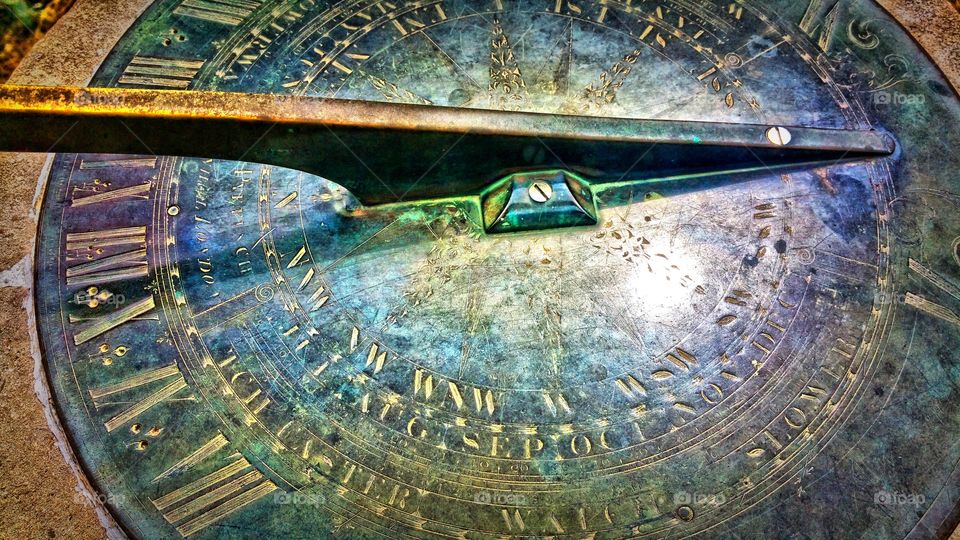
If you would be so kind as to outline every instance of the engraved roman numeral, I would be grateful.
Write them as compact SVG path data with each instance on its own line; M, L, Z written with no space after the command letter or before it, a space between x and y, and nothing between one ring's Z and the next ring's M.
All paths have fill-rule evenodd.
M800 29L806 33L810 34L813 30L821 8L823 4L823 0L810 0L810 1L803 17L799 25Z
M811 0L803 17L799 26L802 31L812 38L816 38L818 46L825 52L829 52L840 13L841 2L836 2L829 10L823 18L823 24L821 29L817 22L824 4L824 0Z
M910 269L934 285L954 298L960 301L960 288L939 274L931 270L916 260L910 259L909 264Z
M152 185L149 181L141 184L106 191L98 192L82 196L75 196L71 201L71 207L79 207L108 202L116 202L123 199L132 198L140 199L144 200L149 198L149 195Z
M960 326L960 316L949 308L931 301L920 295L908 292L905 298L905 303L929 315ZM960 288L946 278L926 267L917 260L909 259L909 268L924 279L955 299L960 301Z
M68 286L98 285L148 276L146 241L146 227L131 227L111 230L67 234L66 239L67 262L85 260L86 262L68 267L66 271L66 282ZM117 248L130 248L118 253Z
M204 64L204 60L193 60L153 57L135 56L124 71L119 80L119 84L174 89L187 89L192 81Z
M268 287L263 286L250 288L218 304L209 307L194 314L194 323L199 332L203 334L213 329L229 323L252 312L272 297L272 290ZM266 295L261 298L261 294Z
M157 157L146 157L144 158L130 158L111 160L82 160L80 170L90 170L120 168L156 168Z
M90 389L90 394L95 404L99 407L103 398L144 386L157 381L165 381L172 378L174 379L156 391L107 421L104 425L109 433L133 420L156 405L168 399L188 386L176 364L171 365L147 371L131 377L119 383L98 389Z
M174 10L174 14L231 26L238 26L257 9L262 5L262 0L185 0Z
M244 458L241 457L220 469L152 501L155 507L162 512L165 519L174 526L181 535L187 537L221 521L242 508L260 499L276 490L277 486L265 477Z
M839 11L840 5L838 2L828 13L824 19L824 24L818 40L818 46L824 51L829 51L831 47L835 29L839 16Z
M100 317L85 325L76 333L73 338L75 345L80 345L96 338L101 335L126 323L150 312L155 308L155 302L153 296L148 297L123 308Z
M951 310L939 304L932 302L921 296L908 292L905 298L905 302L909 305L924 312L929 315L936 317L956 325L960 327L960 316Z
M191 469L229 444L229 440L221 433L219 433L198 449L173 465L156 477L152 482L158 482L159 480L181 474Z

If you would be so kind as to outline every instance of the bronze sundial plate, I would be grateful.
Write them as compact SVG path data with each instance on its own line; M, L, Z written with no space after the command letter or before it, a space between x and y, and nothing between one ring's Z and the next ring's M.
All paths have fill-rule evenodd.
M370 208L333 181L260 164L158 156L58 155L52 163L42 204L36 262L37 323L53 400L80 463L120 526L133 537L546 537L927 537L948 534L958 494L960 336L960 102L943 75L891 16L869 0L596 2L481 0L382 1L160 0L150 5L113 48L92 79L92 86L269 93L595 116L868 130L890 134L899 148L891 157L772 172L763 169L687 182L619 182L596 191L596 225L490 235L474 198L452 198ZM313 151L347 156L352 149L332 143ZM530 147L528 159L549 161L545 145Z

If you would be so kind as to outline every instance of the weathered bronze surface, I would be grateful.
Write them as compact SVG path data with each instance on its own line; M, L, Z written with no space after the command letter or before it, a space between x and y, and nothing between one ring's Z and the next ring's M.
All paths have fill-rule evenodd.
M266 2L226 11L214 4L158 2L139 21L102 68L95 84L271 92L623 117L887 131L899 141L897 157L779 172L755 171L719 184L620 184L597 194L598 226L485 236L479 205L458 199L369 209L334 183L271 167L199 159L73 155L58 157L48 185L38 249L38 311L48 374L77 453L123 526L136 536L314 536L332 532L357 536L468 537L519 536L903 537L937 535L951 526L951 516L924 517L940 497L956 500L960 395L956 395L960 260L955 129L960 113L956 95L906 35L871 2L665 2L634 5L581 2L448 1L411 4ZM316 152L350 153L333 144Z

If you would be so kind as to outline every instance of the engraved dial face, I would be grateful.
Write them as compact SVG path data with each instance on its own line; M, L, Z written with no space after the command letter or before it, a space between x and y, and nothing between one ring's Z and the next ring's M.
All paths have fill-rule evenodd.
M960 369L960 177L960 107L953 90L902 29L870 1L663 0L638 2L473 0L380 1L158 0L135 23L95 76L93 85L314 95L353 99L584 115L879 130L893 134L900 148L894 158L698 181L612 184L597 193L598 226L502 235L486 235L477 201L464 198L365 208L333 180L251 163L149 156L61 155L55 159L46 189L38 245L36 302L45 363L58 411L80 461L120 524L135 537L449 537L453 538L532 537L610 538L703 535L733 537L897 537L938 530L950 518L955 497ZM531 162L552 151L542 144L527 149ZM350 155L350 147L331 145L314 151Z

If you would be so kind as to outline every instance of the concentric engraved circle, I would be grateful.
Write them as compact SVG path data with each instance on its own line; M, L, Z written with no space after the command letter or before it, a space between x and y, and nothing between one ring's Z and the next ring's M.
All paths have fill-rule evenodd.
M270 166L185 158L60 156L53 169L43 214L38 275L40 326L56 397L81 458L107 492L137 493L111 508L136 536L312 536L329 531L351 535L432 537L593 535L608 538L718 533L773 537L787 531L831 537L820 525L895 537L916 520L915 508L886 506L888 490L931 490L948 482L923 466L933 449L900 452L935 426L938 433L959 433L950 385L924 386L956 377L952 353L929 354L956 339L957 268L942 263L958 256L953 213L934 210L954 199L949 158L925 159L925 127L912 122L918 111L871 106L879 89L901 88L923 96L923 112L960 119L955 98L938 94L924 82L940 77L877 8L858 4L845 14L884 23L888 41L875 45L833 30L840 13L786 2L662 2L658 5L450 0L409 3L273 1L221 6L163 0L145 13L95 77L95 84L303 94L355 99L611 116L890 130L910 159L820 166L777 175L762 169L736 177L617 184L597 191L598 227L498 236L485 234L475 197L367 209L333 182ZM914 72L894 73L890 56L914 50ZM70 302L91 286L124 302ZM943 332L917 332L919 325L942 325ZM919 463L891 465L891 453ZM527 151L533 164L551 149ZM937 461L960 458L951 446ZM316 149L347 154L347 146Z

